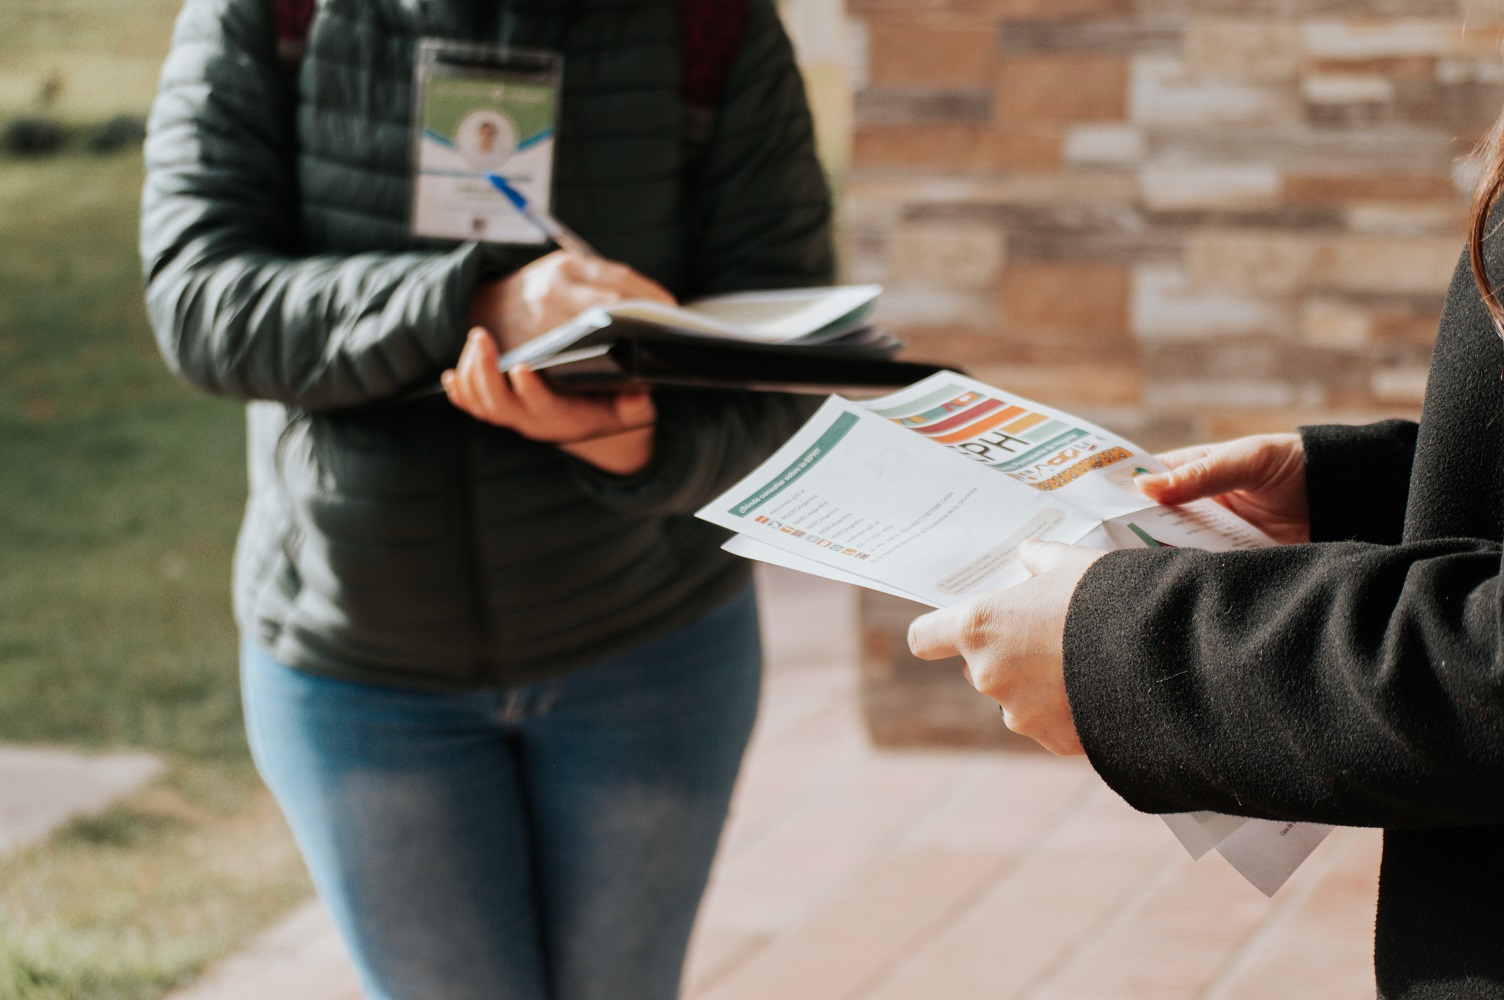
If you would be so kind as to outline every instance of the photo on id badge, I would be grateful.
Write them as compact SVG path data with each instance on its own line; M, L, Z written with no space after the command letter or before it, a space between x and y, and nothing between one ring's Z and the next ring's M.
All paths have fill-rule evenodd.
M554 130L560 79L560 57L555 53L425 39L420 43L416 69L414 160L415 170L411 224L414 235L433 238L537 245L547 238L492 184L492 176L502 179L534 205L549 206L554 152Z

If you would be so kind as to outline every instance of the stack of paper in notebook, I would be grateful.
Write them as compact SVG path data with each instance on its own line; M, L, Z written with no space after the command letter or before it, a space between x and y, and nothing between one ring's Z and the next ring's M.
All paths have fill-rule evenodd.
M911 383L940 370L934 365L892 360L902 342L869 324L881 286L857 285L741 293L701 299L676 307L638 300L587 311L565 324L501 357L502 369L524 362L541 373L557 388L575 391L608 391L635 384L828 393L889 389Z

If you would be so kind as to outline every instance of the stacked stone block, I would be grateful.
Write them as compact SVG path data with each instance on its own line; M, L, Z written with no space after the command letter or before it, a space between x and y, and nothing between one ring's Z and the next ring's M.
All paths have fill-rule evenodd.
M911 343L910 355L961 364L985 381L1081 412L1154 448L1322 421L1360 421L1418 413L1436 319L1462 247L1472 148L1504 105L1499 7L1446 0L848 0L855 38L853 162L842 202L847 277L885 285L881 319ZM899 613L874 597L866 615L874 670L908 669L891 631Z
M844 199L848 276L885 284L884 321L911 339L915 353L954 360L1005 386L1091 412L1157 443L1319 420L1415 412L1436 315L1459 250L1468 152L1504 103L1504 64L1489 13L1435 0L1291 3L1262 0L852 0L858 52L853 163Z

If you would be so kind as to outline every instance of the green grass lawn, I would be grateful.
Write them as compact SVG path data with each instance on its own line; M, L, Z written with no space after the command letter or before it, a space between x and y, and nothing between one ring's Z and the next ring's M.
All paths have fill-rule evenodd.
M145 321L135 243L141 166L137 151L102 158L80 152L31 162L0 158L0 740L97 749L128 747L157 751L169 762L167 777L102 816L74 824L37 848L0 858L0 1000L157 998L283 912L309 889L286 830L249 764L239 712L229 573L234 534L244 496L242 411L239 405L198 395L171 376L158 356Z
M0 121L33 105L47 80L60 89L55 95L52 110L69 119L95 121L117 114L140 114L149 105L180 0L5 0L0 5Z
M135 235L140 165L136 154L105 158L84 155L5 163L0 178L0 246L11 249L0 260L0 502L7 515L0 521L0 649L6 696L0 703L0 737L93 746L132 745L223 759L244 757L233 678L235 650L227 603L227 567L244 486L241 407L199 396L171 377L157 354L144 318Z
M141 162L134 150L105 158L79 152L33 161L0 158L0 740L86 749L145 748L167 761L166 776L104 814L72 824L39 846L0 858L0 1000L151 1000L180 985L308 893L307 881L285 826L250 766L239 715L235 638L229 604L229 563L244 490L241 407L193 393L166 370L153 345L142 307L136 237ZM82 129L115 114L145 114L180 0L8 0L0 6L0 125L21 114L46 112Z

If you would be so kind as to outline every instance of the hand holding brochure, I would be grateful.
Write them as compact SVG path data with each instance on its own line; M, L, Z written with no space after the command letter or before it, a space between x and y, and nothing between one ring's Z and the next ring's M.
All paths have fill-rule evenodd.
M833 397L769 460L697 514L738 533L759 548L778 550L780 560L822 575L842 574L938 608L983 592L1020 582L1029 575L1017 560L1017 544L1029 537L1109 548L1187 546L1217 551L1274 544L1265 534L1212 501L1167 508L1146 499L1133 484L1134 475L1166 468L1150 453L1082 419L951 372L942 372L893 394L861 403Z
M891 360L902 343L868 323L881 287L873 284L742 293L701 299L676 307L648 301L631 301L588 310L571 321L505 354L499 361L503 369L525 361L558 388L575 391L609 391L636 384L810 392L889 390L937 372L937 366Z
M778 452L697 514L738 534L725 547L737 554L894 594L937 607L960 603L977 594L1022 582L1029 575L1016 558L1019 544L1027 538L1115 548L1178 546L1224 551L1274 544L1264 533L1210 500L1171 508L1148 501L1133 485L1134 475L1166 469L1147 451L1082 419L952 372L941 372L897 392L862 404L833 396ZM1194 857L1215 847L1256 886L1271 895L1324 837L1329 828L1195 813L1165 819Z

